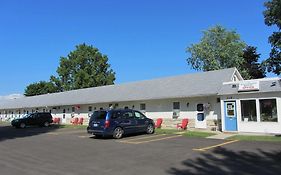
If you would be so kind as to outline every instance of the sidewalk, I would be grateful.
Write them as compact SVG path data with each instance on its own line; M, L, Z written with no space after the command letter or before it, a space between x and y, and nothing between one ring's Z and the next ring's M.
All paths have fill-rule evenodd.
M214 135L206 138L210 139L226 139L233 136L237 135L239 133L219 133L216 135Z

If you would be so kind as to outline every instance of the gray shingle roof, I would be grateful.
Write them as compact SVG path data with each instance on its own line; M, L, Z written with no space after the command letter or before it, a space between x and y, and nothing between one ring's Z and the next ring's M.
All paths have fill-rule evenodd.
M238 92L238 88L239 82L236 82L224 84L223 85L219 92L219 95L223 95L238 94L252 93L263 92L281 92L281 79L279 78L263 78L265 79L250 80L253 81L259 81L259 91L240 92ZM235 85L237 86L232 86Z
M235 68L230 68L221 70L189 74L171 77L162 78L122 84L90 88L83 89L51 94L42 95L2 101L0 103L0 109L8 109L31 108L37 107L70 105L87 104L103 103L131 101L138 101L156 99L161 99L178 98L202 96L216 95L221 87L223 82L231 81L232 76L236 70Z

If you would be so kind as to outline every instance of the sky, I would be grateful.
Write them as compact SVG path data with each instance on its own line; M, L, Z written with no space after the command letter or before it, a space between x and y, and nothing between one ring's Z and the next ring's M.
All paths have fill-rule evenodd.
M216 25L221 25L230 30L235 30L248 45L256 46L262 60L268 57L271 48L267 38L274 31L274 27L269 27L264 24L264 18L262 13L265 9L263 5L266 0L237 0L233 1L219 0L92 0L1 0L0 6L0 96L6 96L12 94L23 94L27 85L43 80L48 81L51 75L57 75L56 71L61 56L65 56L79 44L84 43L91 45L99 49L101 53L108 56L111 67L116 73L116 84L191 73L196 72L187 64L186 59L189 55L186 51L186 47L199 42L203 31Z

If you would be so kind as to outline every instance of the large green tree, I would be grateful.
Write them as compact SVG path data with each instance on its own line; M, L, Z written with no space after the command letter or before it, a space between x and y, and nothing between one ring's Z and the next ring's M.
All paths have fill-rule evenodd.
M243 57L245 62L242 66L242 69L248 70L250 80L251 79L264 78L266 75L265 69L263 65L260 63L258 61L260 57L260 55L261 54L257 53L257 48L252 46L247 46L243 51Z
M60 91L65 91L84 88L115 84L114 83L115 79L115 75L114 71L110 68L110 64L108 62L108 57L100 53L98 49L93 47L94 46L89 46L85 44L83 44L76 46L76 50L69 53L67 57L61 57L59 66L57 70L58 77L51 76L51 80L62 90Z
M44 94L50 93L54 93L59 91L58 87L54 84L51 82L41 81L37 83L33 83L29 85L26 87L24 95L27 96L32 96Z
M267 8L264 12L265 24L269 26L277 26L278 30L272 34L269 38L269 43L270 43L272 47L269 58L265 60L264 64L266 65L267 69L268 72L272 72L280 76L281 72L281 0L273 0L265 3L265 7Z
M58 76L50 76L50 82L41 82L32 84L27 87L25 93L26 96L37 95L49 93L66 91L71 90L92 87L114 84L115 78L115 73L110 67L107 56L100 53L98 49L91 45L81 44L77 45L75 50L70 52L66 57L60 57L60 64L57 70Z
M190 57L187 58L187 62L193 69L206 71L215 70L226 68L235 67L239 70L242 76L246 79L250 78L248 70L241 66L245 63L243 56L243 51L246 47L246 44L240 39L240 35L234 31L230 31L225 28L221 26L217 25L217 26L211 28L203 32L203 36L198 44L192 44L186 51L190 53Z

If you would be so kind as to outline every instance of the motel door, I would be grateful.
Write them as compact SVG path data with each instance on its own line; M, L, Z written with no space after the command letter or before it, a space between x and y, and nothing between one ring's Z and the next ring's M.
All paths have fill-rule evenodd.
M237 117L236 106L236 102L232 101L228 101L230 102L225 102L225 130L228 131L237 131Z

